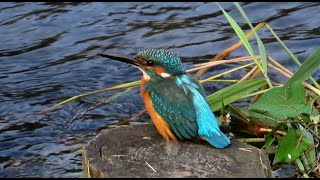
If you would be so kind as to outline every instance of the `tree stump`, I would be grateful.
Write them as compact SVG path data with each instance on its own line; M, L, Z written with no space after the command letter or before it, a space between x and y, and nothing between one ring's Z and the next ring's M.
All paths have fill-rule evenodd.
M264 152L255 147L237 140L231 140L231 145L223 149L216 149L206 142L199 143L192 141L166 142L163 138L156 130L153 124L141 124L137 125L130 125L112 128L101 131L98 135L85 146L82 152L83 158L83 177L102 178L108 177L113 178L124 178L134 177L139 178L164 177L199 177L230 178L234 177L249 178L256 178L273 177L268 158Z

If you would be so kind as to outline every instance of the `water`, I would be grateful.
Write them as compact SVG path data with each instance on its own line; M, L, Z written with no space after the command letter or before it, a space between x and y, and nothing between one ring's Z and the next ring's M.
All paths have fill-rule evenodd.
M57 110L44 115L37 115L33 113L43 110L69 97L139 79L141 75L138 70L120 62L109 61L95 55L105 51L132 56L145 48L158 48L169 49L181 55L187 68L191 68L195 64L205 62L219 52L236 42L238 38L215 3L189 2L158 3L150 2L137 3L133 2L119 3L97 2L91 3L85 2L75 3L1 2L0 7L0 84L0 177L81 177L81 148L94 137L98 130L130 117L144 108L137 89L109 103L90 110L90 106L108 98L116 92L101 93L68 104ZM259 3L240 3L254 25L265 20L301 61L311 54L320 45L320 2L281 2ZM263 29L260 34L269 54L294 72L296 68L267 29ZM220 3L240 24L245 30L249 29L232 3ZM205 84L209 94L226 85L225 83ZM230 58L248 55L243 47L231 54ZM217 67L210 72L217 73L236 65ZM238 72L245 73L248 69ZM273 79L278 77L271 74Z

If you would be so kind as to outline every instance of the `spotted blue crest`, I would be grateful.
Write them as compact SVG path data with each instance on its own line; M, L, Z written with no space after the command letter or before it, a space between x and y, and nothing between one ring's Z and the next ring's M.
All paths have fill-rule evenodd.
M175 53L161 49L148 49L138 53L137 57L147 60L153 61L155 65L159 65L165 68L167 73L174 75L183 74L184 74L186 70L185 69L181 60L176 53Z

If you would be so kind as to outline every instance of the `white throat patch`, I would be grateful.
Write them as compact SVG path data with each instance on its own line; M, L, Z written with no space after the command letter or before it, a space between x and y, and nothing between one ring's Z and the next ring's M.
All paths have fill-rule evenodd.
M162 76L164 78L172 77L171 76L171 75L167 73L164 73L164 72L159 75Z
M150 76L144 71L146 70L141 69L143 68L138 67L141 72L142 70L143 76L143 78L148 81L150 80Z

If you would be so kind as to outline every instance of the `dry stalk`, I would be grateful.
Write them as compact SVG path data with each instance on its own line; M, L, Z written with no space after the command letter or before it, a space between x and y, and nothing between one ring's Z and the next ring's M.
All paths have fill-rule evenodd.
M247 79L258 69L258 66L256 66L250 70L245 76L238 81L239 82L245 81Z
M211 61L215 61L223 59L225 57L226 57L242 45L241 39L240 41L239 41L233 45L216 55ZM199 77L207 71L208 71L209 68L205 68L198 71L195 75L197 78ZM261 22L256 26L254 28L256 31L260 29L265 26L266 23L265 22ZM249 33L246 34L246 36L249 40L254 34L254 31L252 30L250 30Z

